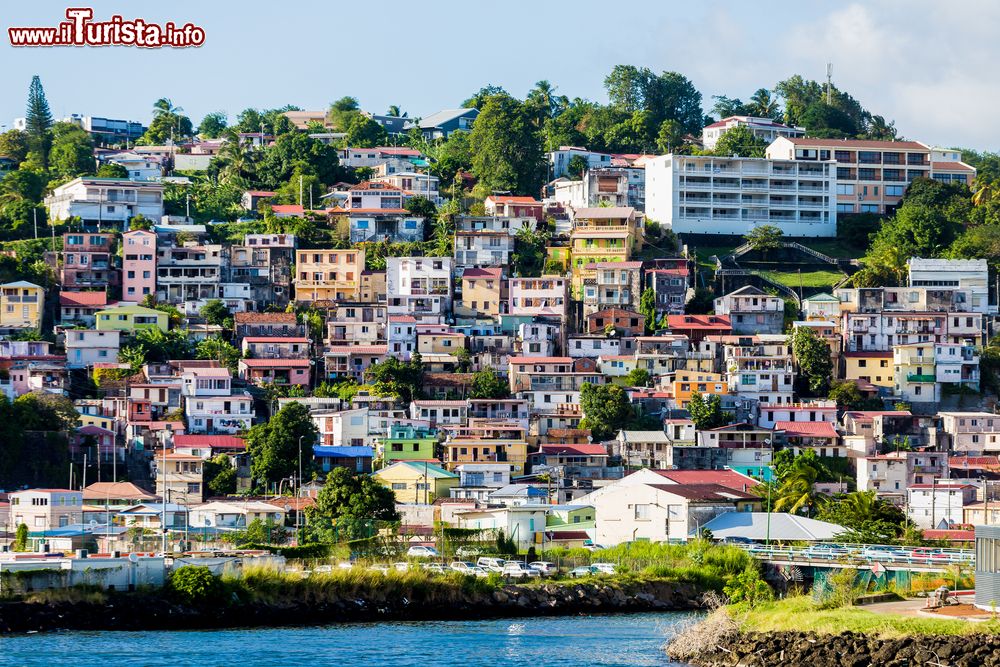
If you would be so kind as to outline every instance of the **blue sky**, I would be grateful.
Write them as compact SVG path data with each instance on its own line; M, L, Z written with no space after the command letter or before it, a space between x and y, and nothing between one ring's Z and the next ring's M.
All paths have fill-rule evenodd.
M55 116L77 113L148 121L153 100L165 95L197 121L208 111L223 110L233 117L246 106L265 108L291 103L307 109L325 108L342 95L356 96L365 109L381 112L394 103L416 117L454 106L489 82L522 97L538 79L548 79L566 96L605 100L602 80L615 64L624 63L680 72L691 78L711 107L711 95L722 94L743 98L796 72L815 80L825 77L825 62L833 61L834 81L873 111L894 120L903 136L932 143L998 150L1000 129L992 120L1000 106L1000 47L995 38L1000 26L1000 4L986 0L880 0L873 2L706 2L553 0L372 2L174 0L168 3L93 1L72 4L94 7L97 20L116 14L159 22L194 23L206 29L206 45L197 49L77 48L11 48L5 36L0 43L0 125L22 115L30 76L40 74ZM51 26L62 20L67 5L40 0L5 5L1 26Z

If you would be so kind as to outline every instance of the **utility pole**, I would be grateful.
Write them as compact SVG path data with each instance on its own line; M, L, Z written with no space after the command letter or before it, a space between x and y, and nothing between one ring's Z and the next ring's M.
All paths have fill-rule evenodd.
M161 507L162 511L161 516L161 555L165 555L167 538L166 513L167 487L166 447L165 442L162 446L162 488Z
M932 476L932 480L931 515L932 513L931 530L935 529L936 525L936 478Z
M827 63L827 79L826 102L828 106L832 104L832 63Z
M38 238L37 219L37 207L33 207L33 215L34 233L34 237L37 241Z

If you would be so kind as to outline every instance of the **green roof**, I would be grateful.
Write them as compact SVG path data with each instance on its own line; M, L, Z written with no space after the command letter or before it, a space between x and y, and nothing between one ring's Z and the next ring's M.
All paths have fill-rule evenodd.
M428 463L408 461L400 461L382 470L400 466L404 466L409 468L422 475L426 473L427 477L440 478L459 478L458 474L450 472L442 467Z
M820 293L804 299L804 301L824 301L839 302L840 300L836 297L827 293Z
M161 315L165 317L168 315L165 312L136 305L130 305L126 306L118 306L105 309L97 312L100 313L112 312L121 313L128 313L144 315Z

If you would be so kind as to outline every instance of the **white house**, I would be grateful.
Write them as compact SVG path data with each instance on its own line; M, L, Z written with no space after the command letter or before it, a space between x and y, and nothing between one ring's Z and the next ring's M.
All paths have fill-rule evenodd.
M255 520L265 521L270 520L277 525L283 525L285 518L285 511L276 505L258 501L243 501L233 502L215 501L195 506L190 509L190 525L193 530L200 528L213 528L225 530L242 530Z
M116 363L118 359L121 331L115 330L92 330L70 329L65 331L66 364L68 368L84 368L92 366L97 363Z
M163 217L163 185L155 182L133 181L126 179L79 177L57 187L44 200L51 220L63 221L73 217L80 217L85 223L98 225L105 224L125 225L132 217L140 215L157 222Z
M446 314L451 312L452 302L452 275L454 260L450 257L391 257L386 259L386 288L388 296L388 315L410 315L424 321L438 322Z
M456 513L459 528L485 530L503 530L505 535L516 543L519 550L525 550L536 544L536 533L544 531L546 524L547 505L521 505L508 507L479 509Z
M163 174L161 160L158 156L148 155L142 155L132 152L122 152L101 157L102 162L123 166L128 172L128 179L135 181L153 181L159 179Z
M232 434L249 429L254 417L253 398L247 391L234 393L231 386L232 378L228 368L188 368L181 374L188 431L193 434Z
M933 484L912 484L907 490L907 511L909 519L921 529L948 529L955 525L964 523L963 507L974 502L977 495L977 487L957 480L938 480Z
M703 127L702 138L703 147L708 150L713 150L721 136L729 130L738 127L747 127L754 136L770 143L780 136L787 137L799 137L805 135L806 129L801 127L785 125L770 118L747 116L731 116Z
M10 526L26 524L31 532L47 531L56 528L82 523L82 492L65 489L28 489L10 493Z

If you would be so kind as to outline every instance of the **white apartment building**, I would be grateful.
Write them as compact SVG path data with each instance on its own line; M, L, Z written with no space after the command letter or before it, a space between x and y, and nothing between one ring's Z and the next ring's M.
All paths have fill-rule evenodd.
M713 150L721 137L726 131L740 126L749 128L754 136L769 143L780 137L797 137L805 135L805 128L796 126L789 126L769 118L746 116L730 116L704 127L702 134L702 145L707 150Z
M181 374L186 415L189 434L232 434L249 429L254 418L253 397L246 391L234 393L231 386L232 378L228 368L189 368Z
M1000 415L983 412L938 412L948 451L959 452L972 455L995 455L1000 452Z
M44 200L50 220L63 221L77 216L90 225L112 224L124 226L133 216L141 215L158 223L163 215L163 185L159 183L135 181L123 179L88 177L79 177L54 189Z
M857 487L859 491L875 490L879 495L895 496L900 502L909 487L915 484L922 484L948 475L948 456L946 452L896 451L885 454L869 456L857 459Z
M82 492L65 489L28 489L10 493L10 525L9 532L14 533L13 527L24 523L31 532L40 532L82 523Z
M393 315L411 315L425 321L439 321L445 315L451 312L453 295L452 288L452 275L454 260L449 257L391 257L386 259L386 287L388 298L388 314Z
M723 356L730 392L743 398L756 400L761 404L779 405L792 403L795 374L790 343L785 335L762 334L757 336L725 336L723 342Z
M455 217L455 224L457 232L473 232L484 231L503 232L512 237L516 236L522 229L533 230L537 229L538 223L536 219L532 217L475 216L466 216Z
M388 317L387 334L387 349L389 355L405 361L409 360L416 348L417 343L416 324L417 320L413 317L408 315L394 315Z
M503 230L492 230L470 231L459 230L455 232L454 247L455 266L480 268L483 267L509 266L515 245L515 238Z
M963 507L974 502L977 495L977 487L957 480L939 479L928 483L911 485L907 490L907 511L909 519L920 529L948 529L956 525L964 523Z
M927 288L951 288L969 290L972 299L965 306L973 312L986 313L996 313L996 306L989 305L989 276L987 259L939 259L911 258L908 262L909 286Z
M550 177L556 179L567 175L570 161L577 156L581 157L587 161L587 170L612 165L612 155L589 150L581 147L567 146L561 146L557 149L546 154L551 168Z
M209 300L219 298L219 291L225 264L225 255L222 245L216 244L190 245L180 247L158 247L156 266L156 295L158 301L177 305L179 309L188 314L196 314L199 308Z
M65 331L66 368L86 368L98 363L116 363L118 359L121 331L115 330L99 330L70 329Z
M131 152L123 152L102 157L101 162L123 166L128 172L128 179L135 181L153 181L159 179L163 174L161 160L158 156L142 155Z
M520 342L520 355L527 357L535 356L542 357L549 357L554 355L557 349L557 345L560 335L560 325L541 322L532 322L518 324L518 338Z
M645 200L647 217L679 233L743 235L759 225L768 224L779 228L788 236L813 237L831 237L836 235L836 195L835 164L831 162L802 163L791 160L777 160L757 158L729 158L670 154L657 157L646 162Z
M319 433L318 445L325 446L373 446L375 442L375 435L369 435L369 408L360 408L348 410L316 410L310 411L310 416ZM312 443L305 443L306 452Z
M388 174L382 177L381 181L410 194L421 197L438 204L442 201L439 193L440 181L438 177L428 174L411 171L406 171Z

